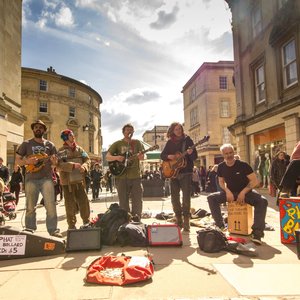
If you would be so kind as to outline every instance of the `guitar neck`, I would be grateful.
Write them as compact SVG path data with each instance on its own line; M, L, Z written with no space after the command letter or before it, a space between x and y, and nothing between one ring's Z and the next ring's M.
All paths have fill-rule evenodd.
M192 150L199 145L203 144L203 143L208 141L210 137L209 136L205 136L205 137L193 145L191 146L186 150L182 153L182 156L185 156L188 152L187 153L188 149L192 149Z

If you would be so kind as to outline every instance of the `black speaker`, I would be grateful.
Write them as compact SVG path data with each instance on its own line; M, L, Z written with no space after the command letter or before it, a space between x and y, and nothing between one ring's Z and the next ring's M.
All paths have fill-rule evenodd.
M72 229L67 231L67 238L66 251L68 252L72 251L93 250L100 250L102 245L101 244L101 229L99 228L86 228L84 229Z
M58 238L52 237L47 238L34 233L29 232L20 230L16 228L9 226L0 227L0 260L33 257L55 255L65 253L65 245L64 241Z

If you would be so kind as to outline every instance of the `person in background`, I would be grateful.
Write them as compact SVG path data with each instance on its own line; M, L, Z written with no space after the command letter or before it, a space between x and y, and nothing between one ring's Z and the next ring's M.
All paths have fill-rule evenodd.
M57 162L57 150L52 142L43 138L44 133L47 131L47 127L40 119L31 124L31 128L34 136L33 138L25 141L19 146L16 152L16 164L20 166L25 166L28 171L25 177L26 214L25 217L25 230L34 231L37 229L36 210L40 192L44 199L46 214L46 224L48 233L52 236L61 238L62 235L57 227L58 222L57 217L56 205L54 199L54 184L52 178L52 167L54 167ZM46 158L42 164L38 164L41 158Z
M101 169L99 163L95 163L94 167L90 173L92 188L92 199L95 200L99 198L99 191L101 191L102 193L101 181L103 177L103 174Z
M0 178L4 179L3 180L5 185L7 185L9 181L9 171L7 167L3 163L3 159L4 158L0 157Z
M112 194L112 175L110 171L111 170L107 170L106 174L105 172L105 177L106 191L110 191Z
M106 156L107 162L117 162L123 164L124 168L123 172L120 174L115 176L116 180L116 185L118 193L119 203L121 208L132 214L134 220L140 220L142 211L142 200L143 192L140 167L140 160L144 160L144 154L142 153L144 150L143 144L138 140L132 138L134 131L134 127L130 124L125 124L122 129L123 137L124 138L113 143L109 148ZM130 196L132 205L131 210L129 200Z
M271 164L270 177L270 182L274 187L277 190L279 190L280 183L285 173L287 166L286 158L286 154L284 151L280 151L276 153L273 160ZM276 195L276 190L275 193Z
M21 169L19 165L15 165L14 167L14 171L12 173L11 178L9 184L10 192L15 194L16 200L16 205L18 205L19 199L19 195L21 190L21 186L23 182L23 177L21 173Z
M62 187L60 181L60 176L58 172L57 173L57 169L56 166L53 170L53 177L55 192L55 200L56 204L58 202L57 198L58 194L60 196L59 200L60 202L63 198L63 192Z
M207 180L207 185L206 192L211 193L213 193L219 191L218 186L218 182L217 173L218 165L214 165L208 173Z
M199 185L200 177L198 169L195 165L193 169L192 180L192 191L191 196L198 196L198 195L200 192L200 187Z
M200 166L199 174L200 176L200 181L201 191L204 192L205 192L206 182L206 178L207 176L206 171L204 166Z
M224 221L221 213L220 204L223 203L236 201L239 205L249 204L254 207L254 221L252 227L252 241L258 245L262 244L261 238L264 236L265 222L266 213L268 204L267 199L259 194L254 189L259 183L257 177L250 165L243 161L234 159L234 147L230 144L223 144L220 149L224 158L224 161L218 165L218 170L217 172L220 186L222 191L210 194L207 198L211 213L216 225L223 230L225 227Z
M177 158L177 152L186 153L184 159L186 162L185 166L179 169L177 173L174 174L171 179L171 200L176 219L176 224L186 232L190 232L190 219L191 197L191 185L194 162L197 157L197 151L192 147L194 144L193 140L187 135L184 132L183 126L178 122L173 122L170 126L167 132L168 140L161 154L161 159L167 163L176 161L173 165L175 165ZM180 191L182 191L182 205L180 199Z
M64 142L63 146L58 151L66 151L66 157L58 162L57 169L60 174L61 185L62 185L65 202L66 217L68 225L68 229L76 229L76 223L77 221L76 214L79 208L80 216L83 223L82 227L87 227L90 223L90 207L88 197L85 188L85 173L89 171L90 165L90 158L84 149L76 143L73 131L69 129L66 129L61 132L61 138Z

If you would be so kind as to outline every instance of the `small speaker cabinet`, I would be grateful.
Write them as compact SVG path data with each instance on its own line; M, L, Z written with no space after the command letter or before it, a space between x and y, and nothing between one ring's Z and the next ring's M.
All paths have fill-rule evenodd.
M100 250L102 245L101 244L101 229L99 228L87 228L83 229L76 229L68 230L67 232L67 236L66 251L69 252L74 251L95 250Z

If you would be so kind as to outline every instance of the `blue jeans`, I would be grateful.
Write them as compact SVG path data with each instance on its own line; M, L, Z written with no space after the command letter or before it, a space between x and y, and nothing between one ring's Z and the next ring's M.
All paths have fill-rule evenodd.
M252 227L253 232L260 237L264 237L265 222L266 212L268 204L267 199L259 194L254 190L252 190L245 195L245 203L246 203L254 207L254 221ZM223 218L221 214L220 203L226 203L227 199L226 198L226 193L223 191L220 192L212 193L207 198L211 213L216 225L221 228L224 227L224 222ZM234 194L234 198L237 199L237 194Z
M51 178L41 178L39 179L29 180L25 182L26 206L25 227L34 231L37 229L36 214L36 206L38 202L39 195L40 191L44 199L44 204L46 211L46 224L47 230L50 235L54 233L57 229L57 216L55 198L54 186L53 182Z

